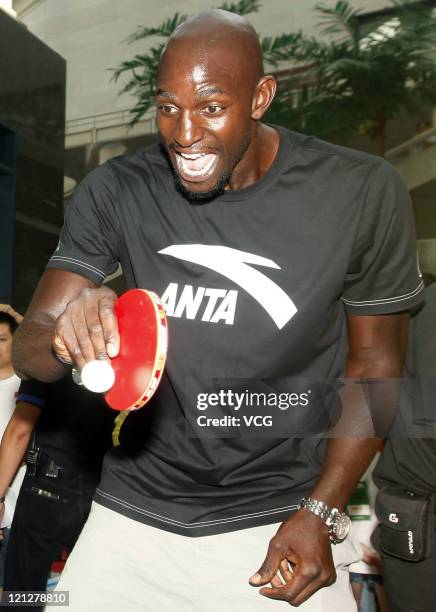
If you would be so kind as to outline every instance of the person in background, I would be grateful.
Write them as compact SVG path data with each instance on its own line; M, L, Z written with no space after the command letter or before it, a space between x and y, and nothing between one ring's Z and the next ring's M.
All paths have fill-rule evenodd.
M15 395L18 389L20 380L13 370L11 352L13 335L23 317L7 304L0 304L0 441L2 437L15 407ZM0 491L0 589L3 584L4 566L11 524L17 496L25 470L24 466L20 467L21 460L15 467L8 484L10 486Z
M52 563L58 559L63 548L70 551L78 537L89 512L93 495L99 481L102 461L106 450L112 446L112 430L116 413L108 407L101 395L97 395L74 383L70 375L54 383L43 383L33 380L22 381L18 392L16 408L6 429L0 449L0 496L4 492L26 452L27 471L18 499L11 529L5 569L4 589L8 591L45 591Z
M436 608L436 402L436 282L436 278L430 275L423 275L426 284L425 305L411 320L409 328L410 341L405 364L406 387L393 426L373 475L379 491L376 501L376 511L380 523L373 537L373 543L381 554L385 588L388 596L390 612L433 612ZM412 397L412 412L409 403L407 397Z
M11 316L14 320L17 325L19 325L23 319L23 315L14 310L10 304L6 304L0 303L0 313L5 313Z

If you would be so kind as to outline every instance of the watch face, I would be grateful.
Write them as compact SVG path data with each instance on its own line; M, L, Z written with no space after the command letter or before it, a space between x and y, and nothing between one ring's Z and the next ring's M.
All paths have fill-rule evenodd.
M347 514L341 514L337 520L334 529L334 534L337 540L341 541L345 539L349 532L351 524L351 521Z

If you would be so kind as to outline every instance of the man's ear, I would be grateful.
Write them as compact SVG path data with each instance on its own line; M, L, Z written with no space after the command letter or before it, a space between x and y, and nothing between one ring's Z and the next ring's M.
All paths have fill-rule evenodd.
M257 120L261 119L271 104L275 95L277 87L276 79L271 75L265 75L259 80L254 93L252 105L252 113L251 115L252 119Z

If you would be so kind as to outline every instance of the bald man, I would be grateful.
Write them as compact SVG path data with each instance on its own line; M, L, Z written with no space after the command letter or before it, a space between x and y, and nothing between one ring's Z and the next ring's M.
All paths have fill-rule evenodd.
M115 293L100 284L121 263L128 286L148 288L160 293L169 318L170 347L165 378L149 406L127 417L120 434L121 447L108 453L90 517L67 565L58 588L70 591L70 611L167 610L208 612L278 610L285 603L310 611L355 611L346 567L358 558L343 508L378 444L355 426L353 436L325 438L335 393L322 395L322 381L346 376L353 379L387 379L400 377L409 309L421 301L422 284L417 272L412 219L407 191L394 170L382 159L347 150L261 122L277 90L274 78L263 73L260 45L252 27L241 17L215 9L186 20L171 37L160 60L155 111L162 142L137 153L112 159L85 178L68 207L60 242L46 269L15 342L15 366L21 375L49 381L61 377L72 362L79 368L92 359L109 359L119 352L119 339L114 311Z

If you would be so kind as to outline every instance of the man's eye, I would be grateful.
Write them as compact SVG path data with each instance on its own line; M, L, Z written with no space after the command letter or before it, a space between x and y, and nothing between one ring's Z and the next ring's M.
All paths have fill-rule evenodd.
M218 114L222 109L223 108L217 105L210 105L206 107L207 112L210 114Z
M158 107L160 111L166 114L172 114L176 112L177 112L177 110L175 106L169 105L163 104L165 105L161 105Z

